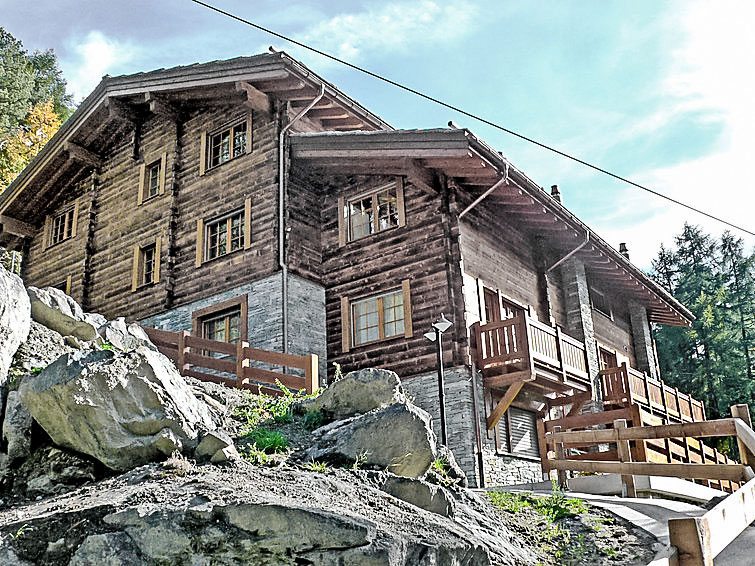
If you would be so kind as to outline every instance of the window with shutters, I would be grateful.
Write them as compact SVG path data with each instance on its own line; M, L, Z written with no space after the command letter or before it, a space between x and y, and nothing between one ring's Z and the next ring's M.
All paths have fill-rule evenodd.
M596 311L612 320L613 320L613 315L611 305L605 293L596 289L591 287L589 291L592 307Z
M154 241L144 244L134 246L134 253L132 271L132 292L140 288L146 286L159 282L160 278L160 255L161 251L162 237L158 236Z
M142 164L140 168L139 190L137 204L140 205L165 193L167 152L163 152L159 158L149 160Z
M353 347L360 346L400 336L412 337L411 304L410 280L403 280L401 288L375 295L353 299L344 296L341 300L342 328L342 350L346 351Z
M349 199L339 198L339 241L340 245L380 232L405 225L404 198L403 185L401 181L397 180Z
M505 452L514 455L540 459L537 434L537 421L538 417L536 413L514 407L510 407L499 422L500 447Z

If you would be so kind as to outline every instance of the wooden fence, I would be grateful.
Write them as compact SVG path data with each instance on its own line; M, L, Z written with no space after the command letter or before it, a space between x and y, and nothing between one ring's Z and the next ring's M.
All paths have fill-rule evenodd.
M318 356L314 354L300 356L252 348L245 342L229 343L210 340L191 335L189 331L173 332L144 327L146 332L159 351L175 362L182 375L226 385L232 387L248 389L271 395L281 395L281 390L274 386L277 380L286 387L293 390L305 390L308 395L318 388ZM252 366L252 362L269 366L299 370L301 375Z
M755 463L755 438L746 404L731 407L734 418L676 424L628 427L625 418L613 421L613 429L586 430L565 432L557 425L543 435L545 443L543 465L544 471L557 470L560 483L565 483L567 471L621 474L625 495L636 497L633 475L664 476L730 482L730 487L740 487L720 503L701 517L668 520L671 544L677 548L677 561L680 566L712 566L714 558L755 519L755 476L752 467ZM743 463L663 463L636 461L634 455L638 453L637 447L649 441L672 439L686 441L692 438L732 436L736 438ZM568 458L567 451L576 447L596 446L600 444L614 444L616 448L616 461L599 458L595 453L587 453L592 459ZM555 458L550 458L550 448L555 454ZM630 444L635 442L635 451Z

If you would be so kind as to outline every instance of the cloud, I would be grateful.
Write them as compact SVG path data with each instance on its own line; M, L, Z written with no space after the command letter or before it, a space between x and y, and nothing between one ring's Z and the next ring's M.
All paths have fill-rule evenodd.
M363 60L367 55L392 54L407 51L417 46L425 47L454 41L472 32L472 24L479 12L478 7L466 1L437 2L430 0L423 0L418 2L393 2L372 7L360 12L338 14L309 28L302 34L297 36L298 40L351 62Z
M72 40L72 44L69 50L70 55L59 62L68 82L68 91L72 93L76 102L80 101L92 91L100 81L103 75L118 73L120 68L134 57L137 51L134 46L106 37L102 32L94 30L88 33L85 37Z

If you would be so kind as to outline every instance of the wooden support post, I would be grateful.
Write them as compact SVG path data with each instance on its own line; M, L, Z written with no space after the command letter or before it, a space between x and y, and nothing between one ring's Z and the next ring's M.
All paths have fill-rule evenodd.
M548 460L548 449L545 436L545 424L543 419L538 418L537 422L538 444L540 455L542 472L544 481L548 478L550 472L550 468Z
M178 333L178 341L177 364L179 371L182 375L186 375L185 372L189 369L189 365L185 361L185 355L190 352L190 348L186 346L186 338L190 336L190 331L182 331Z
M319 386L319 360L317 354L310 354L306 363L305 372L305 389L307 394L312 394Z
M236 362L236 380L240 382L244 381L244 368L250 367L250 360L244 356L244 348L249 348L249 342L241 342L237 343Z
M634 498L637 496L635 486L633 474L621 475L622 483L622 496ZM620 463L629 463L632 461L629 440L617 440L617 451ZM625 419L618 419L613 422L614 429L620 432L620 429L624 429L627 428L627 423Z
M501 417L511 404L525 383L523 381L519 381L509 386L504 395L493 409L487 420L487 429L489 430L493 429L500 419Z
M565 460L565 455L563 443L557 442L554 447L556 460ZM567 484L566 471L558 468L557 476L558 486L563 489ZM561 432L561 427L557 425L558 426L554 426L552 432L555 433Z
M556 337L557 357L559 362L561 373L561 381L566 383L567 379L567 375L563 358L562 349L562 333L560 327L556 326Z
M713 556L710 546L710 531L707 519L702 517L686 518L668 519L670 545L677 547L678 566L713 566Z
M752 428L751 418L749 412L749 408L747 404L738 404L731 407L731 411L732 417L741 419L748 427ZM742 441L738 435L736 438L742 464L755 468L755 455L753 455Z

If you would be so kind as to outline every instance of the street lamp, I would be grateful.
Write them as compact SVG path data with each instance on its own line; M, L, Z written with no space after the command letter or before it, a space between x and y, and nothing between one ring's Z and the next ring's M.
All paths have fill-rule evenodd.
M442 344L442 334L450 328L454 324L446 318L442 312L440 319L436 320L432 325L433 330L424 334L424 337L437 343L438 388L440 411L441 437L441 441L443 445L447 445L445 410L444 389L444 374Z

